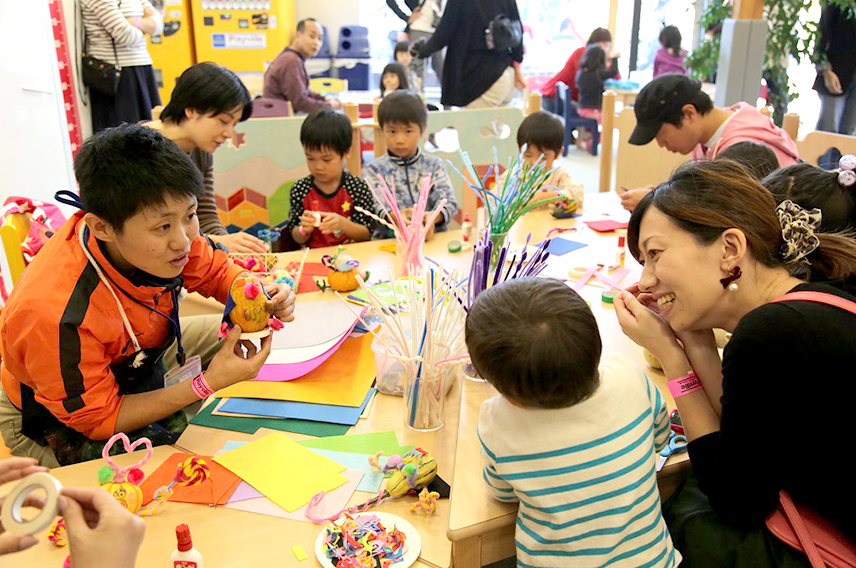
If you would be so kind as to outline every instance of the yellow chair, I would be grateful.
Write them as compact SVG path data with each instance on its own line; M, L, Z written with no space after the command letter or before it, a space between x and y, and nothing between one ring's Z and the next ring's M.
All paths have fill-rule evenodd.
M15 213L6 216L0 228L0 238L9 265L10 271L9 275L14 286L17 282L26 267L23 255L21 243L27 238L31 223L31 219L29 215L20 213Z
M322 94L335 93L340 93L348 90L348 81L343 79L327 78L310 78L309 88L314 91Z

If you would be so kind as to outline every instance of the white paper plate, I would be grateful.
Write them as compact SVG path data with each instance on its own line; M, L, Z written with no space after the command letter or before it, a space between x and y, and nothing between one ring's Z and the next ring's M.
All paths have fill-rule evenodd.
M365 515L377 515L384 526L388 527L393 525L405 534L406 539L405 543L406 551L401 560L391 565L392 568L407 568L413 564L417 559L421 550L421 537L413 525L406 520L396 515L390 513L366 511L352 516L355 518ZM326 533L326 528L326 523L316 539L315 546L315 553L317 559L324 568L335 568L332 562L326 556L323 550L323 540ZM335 522L338 524L345 519L341 519Z

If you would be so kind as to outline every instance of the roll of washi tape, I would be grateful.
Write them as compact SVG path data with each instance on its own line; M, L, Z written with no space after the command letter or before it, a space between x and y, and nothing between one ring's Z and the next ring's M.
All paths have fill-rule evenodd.
M30 475L20 481L7 496L4 502L0 518L4 529L14 534L21 535L31 535L42 532L51 525L58 513L58 499L62 486L58 480L47 473L39 472ZM27 498L33 493L42 489L46 494L44 506L36 516L28 520L23 519L21 511Z
M569 272L569 277L573 279L577 279L581 277L585 274L589 267L583 266L578 266L570 269Z
M460 241L457 240L453 240L448 243L447 248L450 253L456 253L461 251L462 247L462 245Z
M605 290L602 294L602 302L609 304L614 304L614 299L619 293L619 291L613 289L611 290Z

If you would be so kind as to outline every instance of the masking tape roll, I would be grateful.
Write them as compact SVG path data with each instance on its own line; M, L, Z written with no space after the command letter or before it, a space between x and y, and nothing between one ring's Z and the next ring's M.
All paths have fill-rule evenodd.
M28 476L20 481L5 499L0 517L4 529L14 534L21 535L31 535L42 532L51 525L58 513L58 499L62 486L57 479L45 472L39 472ZM29 520L24 520L21 515L21 511L27 498L34 492L43 489L46 495L45 504L37 516Z
M582 277L587 271L589 267L583 266L576 267L572 267L569 271L569 277L573 279L578 279Z

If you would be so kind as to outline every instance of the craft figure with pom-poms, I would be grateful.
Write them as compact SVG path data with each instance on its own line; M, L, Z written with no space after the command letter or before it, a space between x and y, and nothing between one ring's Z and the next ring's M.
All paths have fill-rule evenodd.
M241 339L257 339L268 336L272 331L282 330L283 324L277 318L273 317L274 307L270 296L259 282L251 277L238 276L233 282L226 302L223 320L219 333L220 337L225 337L233 326L238 325L242 329Z
M177 466L175 475L172 482L168 485L161 487L154 492L153 501L154 507L139 513L140 516L145 517L151 516L158 513L166 502L172 495L176 486L184 486L191 487L203 483L210 477L211 473L210 467L205 460L198 456L194 456L183 461Z
M125 433L117 433L108 440L102 451L102 457L109 464L99 469L98 474L98 483L108 491L120 504L131 512L136 513L142 505L143 495L140 486L145 476L141 468L151 457L153 453L151 441L147 438L140 438L132 444ZM109 453L112 446L119 441L123 442L125 453L129 453L142 446L147 450L145 456L138 462L130 466L122 468L115 464Z
M559 219L563 219L573 217L576 213L578 209L578 204L576 200L570 196L562 195L555 202L551 212L552 216Z
M430 484L435 478L437 474L437 464L435 458L429 453L419 448L415 448L402 456L396 455L390 456L381 470L385 473L392 473L387 482L384 490L379 491L378 495L361 505L348 508L349 513L364 511L386 499L402 497L410 493L416 493ZM373 456L376 465L378 457ZM373 464L371 458L369 463Z
M357 280L359 263L359 261L352 259L349 255L342 254L346 249L340 245L334 255L324 255L321 260L323 265L330 269L327 279L328 284L317 283L322 292L328 287L337 292L349 292L357 289L359 285ZM369 272L365 273L364 280L369 279Z

